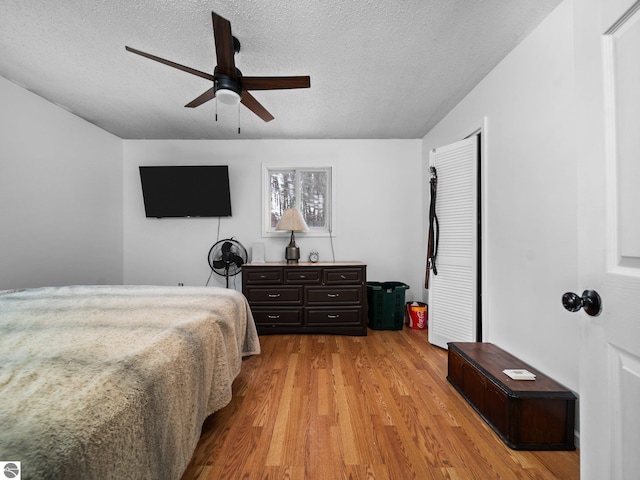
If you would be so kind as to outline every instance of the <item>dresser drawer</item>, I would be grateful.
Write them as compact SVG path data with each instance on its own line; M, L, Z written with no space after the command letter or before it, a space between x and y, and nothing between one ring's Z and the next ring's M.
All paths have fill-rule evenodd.
M364 274L362 268L355 268L344 267L340 268L325 268L323 271L323 282L328 285L333 284L362 284L364 281Z
M306 303L310 305L317 304L362 304L362 286L356 286L350 287L342 286L340 287L306 287Z
M265 267L267 268L251 269L246 269L243 271L244 283L249 285L254 284L278 284L283 282L283 270L280 268L273 268Z
M356 326L362 323L362 308L308 308L307 313L306 324L310 326L344 326L351 325Z
M302 309L290 309L268 308L252 307L252 312L256 325L262 327L288 325L286 326L302 325L303 317Z
M303 300L303 287L291 286L258 287L251 286L246 288L245 294L248 300L252 304L264 304L283 305L302 304Z
M321 281L321 270L317 269L286 269L284 273L284 277L285 283L290 284L319 284Z

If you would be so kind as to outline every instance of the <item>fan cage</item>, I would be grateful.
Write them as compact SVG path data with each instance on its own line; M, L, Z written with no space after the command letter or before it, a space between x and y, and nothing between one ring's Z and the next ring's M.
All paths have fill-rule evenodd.
M237 240L233 238L221 240L215 243L211 248L208 255L208 262L212 271L217 274L224 277L236 276L242 269L242 265L248 261L248 254L246 248ZM230 253L234 257L238 257L233 260L229 256L225 259L225 253ZM225 244L229 244L229 250L224 252ZM224 266L216 266L215 263L224 262ZM237 264L237 258L241 261L240 265Z

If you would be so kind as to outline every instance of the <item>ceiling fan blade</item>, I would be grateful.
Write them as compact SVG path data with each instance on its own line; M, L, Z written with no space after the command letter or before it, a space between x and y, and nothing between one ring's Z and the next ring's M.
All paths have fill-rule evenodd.
M217 66L218 72L233 79L237 77L234 57L235 53L231 29L231 25L229 21L212 11L213 27L217 61Z
M242 85L245 90L261 90L284 89L310 88L310 76L283 76L279 77L242 77Z
M128 51L161 63L197 76L213 81L215 80L214 76L211 74L190 68L179 64L156 56L148 53L143 52L127 46L124 47Z
M214 86L189 103L185 105L185 107L194 108L199 106L206 102L215 98L215 91Z
M246 90L242 92L241 103L267 123L275 118L248 92Z

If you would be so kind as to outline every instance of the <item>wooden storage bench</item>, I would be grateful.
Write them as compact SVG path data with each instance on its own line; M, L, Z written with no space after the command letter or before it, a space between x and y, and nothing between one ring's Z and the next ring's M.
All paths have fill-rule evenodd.
M510 448L525 450L575 450L574 437L575 409L576 397L571 391L520 360L491 343L466 343L454 342L448 344L448 380L505 442ZM506 369L525 369L537 375L535 380L513 380L502 371Z

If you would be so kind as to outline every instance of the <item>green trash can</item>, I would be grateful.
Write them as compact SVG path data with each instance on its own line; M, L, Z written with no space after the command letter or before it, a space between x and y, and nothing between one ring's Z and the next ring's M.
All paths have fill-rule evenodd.
M367 282L368 320L368 327L374 330L402 330L404 323L405 291L411 287L401 282L387 281L389 282Z

